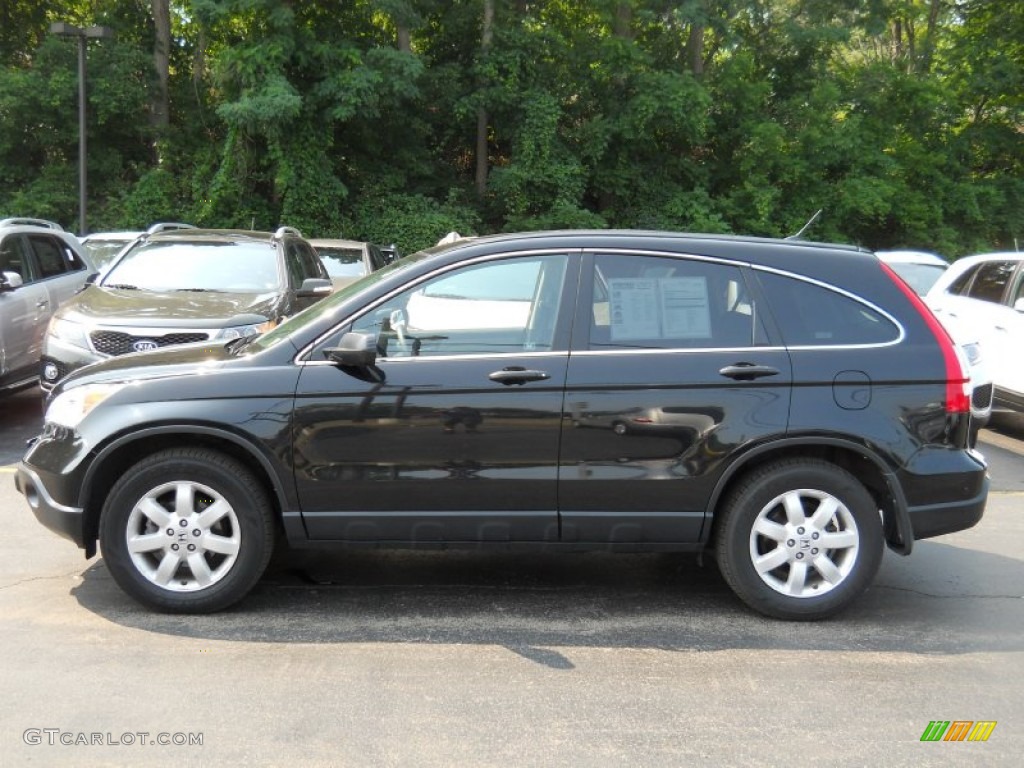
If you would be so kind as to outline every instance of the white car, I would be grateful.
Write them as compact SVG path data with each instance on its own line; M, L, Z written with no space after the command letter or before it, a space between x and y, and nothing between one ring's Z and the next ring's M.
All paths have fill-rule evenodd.
M975 430L981 429L990 420L993 400L993 383L991 373L982 354L985 345L979 332L969 324L947 315L939 318L943 325L963 352L968 361L972 388L971 406ZM912 250L876 251L877 257L888 265L917 293L924 297L930 289L950 269L950 263L934 253Z
M936 254L924 251L910 250L893 250L889 251L877 251L876 255L889 266L920 295L924 297L934 284L950 266L950 262Z
M969 328L980 339L994 384L994 409L1024 412L1024 356L1021 352L1024 341L1024 253L1007 252L975 255L958 259L927 292L926 301L945 325L958 324Z

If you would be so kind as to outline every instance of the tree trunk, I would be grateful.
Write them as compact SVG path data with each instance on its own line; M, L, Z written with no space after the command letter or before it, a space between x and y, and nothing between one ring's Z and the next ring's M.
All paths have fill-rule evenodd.
M704 69L704 39L705 25L696 23L691 24L686 45L686 52L687 62L690 70L696 77L700 77L703 73Z
M482 197L486 192L489 167L488 144L488 129L489 117L485 106L481 105L477 110L476 153L476 164L475 183L477 194ZM491 46L493 35L494 11L494 0L484 0L483 24L481 40L481 58L485 57Z
M170 19L169 0L151 0L151 6L155 27L154 62L156 77L156 85L151 102L151 118L155 133L154 151L159 164L162 160L160 146L160 141L166 134L169 123L169 95L168 91L170 42Z

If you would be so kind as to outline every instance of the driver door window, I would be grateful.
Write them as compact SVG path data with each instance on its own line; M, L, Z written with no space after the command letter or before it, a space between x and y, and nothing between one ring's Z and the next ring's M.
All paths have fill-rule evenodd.
M550 351L555 347L556 327L567 267L567 256L557 255L502 260L469 266L454 270L410 288L356 321L352 331L377 334L379 356L387 358L452 355L483 355Z

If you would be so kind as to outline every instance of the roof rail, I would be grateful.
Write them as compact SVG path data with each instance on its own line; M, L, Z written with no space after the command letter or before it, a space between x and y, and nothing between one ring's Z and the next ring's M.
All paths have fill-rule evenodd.
M190 224L174 222L162 222L158 223L155 223L149 227L146 231L147 234L155 234L160 232L184 229L193 229L196 227Z
M302 233L297 228L288 226L281 226L274 232L274 239L279 239L287 235L298 237L303 237Z
M34 226L59 231L64 231L63 227L58 223L48 220L36 218L18 217L13 217L0 220L0 226Z

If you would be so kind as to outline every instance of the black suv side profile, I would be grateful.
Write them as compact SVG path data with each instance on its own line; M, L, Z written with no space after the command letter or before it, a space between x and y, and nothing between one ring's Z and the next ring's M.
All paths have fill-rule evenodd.
M404 547L710 552L736 595L758 612L785 619L819 619L839 612L870 586L885 548L909 555L916 540L968 528L981 520L989 486L984 459L970 447L970 383L956 347L920 299L872 253L852 247L777 240L653 232L567 232L480 237L419 252L369 275L260 336L113 359L68 376L50 395L44 428L17 469L16 484L41 522L94 555L98 540L111 575L128 594L154 610L207 613L234 604L254 588L278 539L295 548Z

